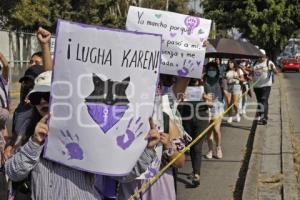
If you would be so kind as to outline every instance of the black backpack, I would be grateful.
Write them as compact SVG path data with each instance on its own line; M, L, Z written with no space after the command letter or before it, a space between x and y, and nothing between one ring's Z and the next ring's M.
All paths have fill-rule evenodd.
M268 78L272 78L272 82L274 85L275 79L275 78L274 74L270 69L268 72ZM270 60L268 59L267 59L267 66L268 68L270 64ZM254 67L257 63L257 62L256 60L253 64Z

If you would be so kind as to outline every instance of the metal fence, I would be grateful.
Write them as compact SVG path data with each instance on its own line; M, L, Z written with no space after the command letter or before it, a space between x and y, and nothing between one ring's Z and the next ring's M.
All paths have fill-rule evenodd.
M10 63L10 92L12 103L12 107L14 107L18 100L19 94L19 90L20 86L18 81L22 76L27 68L30 60L31 55L35 52L40 51L40 47L35 33L23 32L0 30L0 50L9 61Z

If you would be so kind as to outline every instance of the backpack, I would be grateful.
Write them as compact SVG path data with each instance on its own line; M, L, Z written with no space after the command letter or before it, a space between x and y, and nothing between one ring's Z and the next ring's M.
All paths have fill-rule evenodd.
M270 70L268 70L268 77L269 79L272 78L272 84L276 83L275 82L275 78L274 73ZM270 64L270 60L268 59L267 59L267 66L268 68ZM256 60L253 64L254 67L257 63L257 62Z

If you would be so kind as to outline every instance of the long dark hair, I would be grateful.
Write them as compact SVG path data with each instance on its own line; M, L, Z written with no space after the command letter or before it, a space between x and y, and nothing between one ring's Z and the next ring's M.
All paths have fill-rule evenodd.
M234 65L234 70L237 71L239 67L235 59L231 58L232 59L229 59L227 64L226 71L227 73L230 69L229 64L231 61Z
M217 63L215 62L210 62L206 64L205 67L205 72L207 73L208 69L212 67L216 69L217 73L216 77L217 75L219 78L220 72L220 70ZM207 78L207 75L206 73L205 78Z

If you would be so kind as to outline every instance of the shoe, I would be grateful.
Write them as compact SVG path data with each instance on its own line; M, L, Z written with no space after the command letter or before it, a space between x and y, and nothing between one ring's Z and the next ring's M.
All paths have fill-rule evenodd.
M221 147L217 147L216 157L217 159L221 159L223 156Z
M206 155L205 157L208 159L212 159L212 150L210 150Z
M192 181L193 185L196 187L200 185L200 175L198 174L194 174Z
M267 125L267 120L265 119L260 119L258 122L259 125Z
M246 109L244 107L242 110L242 114L245 115L246 115Z
M241 120L241 118L239 114L237 114L235 118L237 122L240 122Z
M233 121L232 117L228 117L227 121L228 123L232 123L232 119Z
M193 179L194 177L194 173L190 173L187 177L187 179Z

